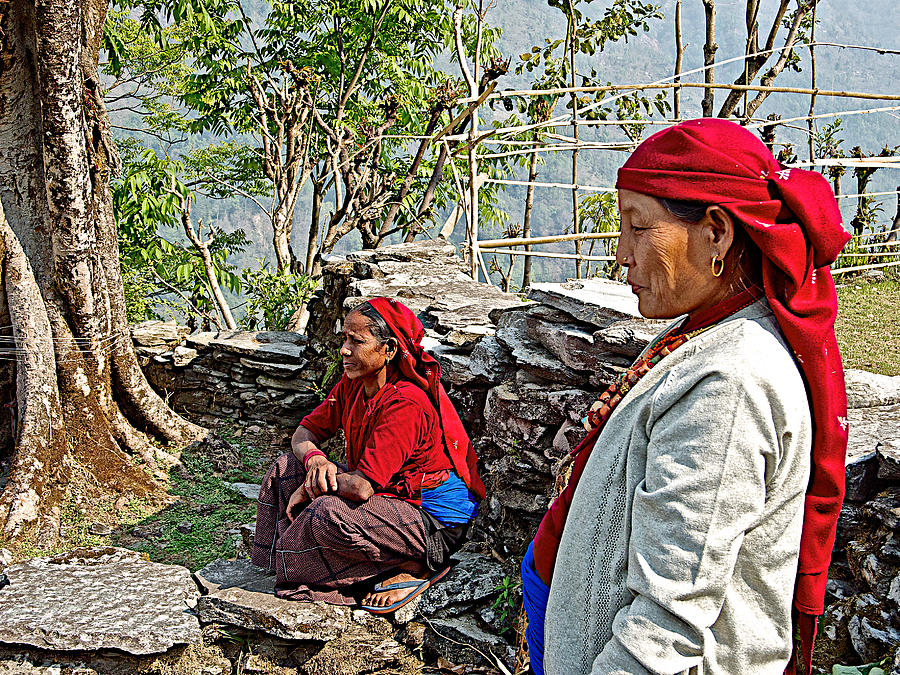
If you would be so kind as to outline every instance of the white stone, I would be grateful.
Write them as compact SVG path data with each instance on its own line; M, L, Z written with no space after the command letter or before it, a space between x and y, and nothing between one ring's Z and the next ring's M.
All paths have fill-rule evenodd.
M0 642L30 645L44 649L64 651L78 650L115 649L139 655L165 652L175 644L199 644L201 636L198 620L191 611L200 593L186 568L145 561L138 552L117 548L76 549L60 556L33 559L6 569L10 584L0 592Z

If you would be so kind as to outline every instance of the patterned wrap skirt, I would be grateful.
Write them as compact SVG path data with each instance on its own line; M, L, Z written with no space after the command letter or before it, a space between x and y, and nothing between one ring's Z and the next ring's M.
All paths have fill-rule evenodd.
M372 588L373 582L404 571L418 571L425 567L433 569L438 558L446 559L452 551L447 550L446 533L429 528L421 510L402 499L376 495L363 502L355 502L337 495L324 495L313 499L290 523L286 516L286 508L291 495L304 481L306 473L302 463L290 452L278 458L268 471L263 481L258 499L256 532L250 561L276 573L276 594L280 597L304 601L319 601L339 605L353 605Z

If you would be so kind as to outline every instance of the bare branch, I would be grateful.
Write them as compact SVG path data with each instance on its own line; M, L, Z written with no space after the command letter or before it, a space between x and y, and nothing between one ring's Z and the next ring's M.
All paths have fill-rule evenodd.
M386 0L385 4L380 14L373 25L371 33L367 42L360 55L356 70L341 97L338 106L339 112L344 109L349 98L355 89L362 72L368 56L371 51L376 35L382 24L392 3L392 0Z

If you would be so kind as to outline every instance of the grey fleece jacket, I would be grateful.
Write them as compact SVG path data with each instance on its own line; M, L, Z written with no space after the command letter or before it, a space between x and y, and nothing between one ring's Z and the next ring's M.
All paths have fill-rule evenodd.
M658 363L624 398L600 435L575 492L561 540L546 613L544 666L547 675L624 674L781 675L790 655L791 603L797 563L811 442L811 417L803 380L764 298L688 342Z

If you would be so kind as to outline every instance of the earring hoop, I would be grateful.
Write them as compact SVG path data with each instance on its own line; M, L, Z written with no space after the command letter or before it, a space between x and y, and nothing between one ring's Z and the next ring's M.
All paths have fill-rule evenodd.
M725 265L724 260L720 260L716 254L712 259L711 266L712 275L717 278L723 274Z

